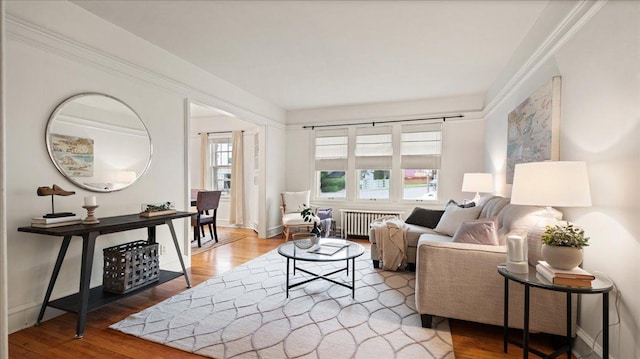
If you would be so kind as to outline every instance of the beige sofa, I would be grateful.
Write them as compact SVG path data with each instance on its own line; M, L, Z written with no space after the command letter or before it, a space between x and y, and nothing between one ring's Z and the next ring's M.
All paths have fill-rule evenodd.
M423 326L430 327L432 316L438 316L495 325L503 325L504 278L497 273L497 265L506 262L506 236L512 233L525 234L539 220L537 214L545 209L539 207L510 205L509 199L497 196L482 197L478 204L481 208L479 218L489 218L496 217L498 221L498 246L452 242L452 237L438 233L430 228L411 226L408 231L420 231L415 249L416 277L415 297L417 310L421 314ZM530 331L559 335L566 335L566 294L532 288L530 299ZM509 315L510 320L509 327L516 328L523 328L523 295L524 289L522 285L510 282ZM575 297L572 306L572 334L575 334L576 302ZM530 260L535 262L539 256L538 250L530 250ZM532 243L531 248L539 248L539 243ZM374 250L372 245L372 259ZM408 232L407 237L413 234Z

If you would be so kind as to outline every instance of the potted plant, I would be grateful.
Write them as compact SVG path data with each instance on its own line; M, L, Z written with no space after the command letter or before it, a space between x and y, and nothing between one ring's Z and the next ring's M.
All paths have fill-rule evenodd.
M575 226L571 223L567 223L564 225L546 226L546 229L541 238L542 244L542 256L549 265L555 268L567 270L575 268L582 262L583 256L583 252L582 248L588 246L589 237L585 237L583 228Z
M319 237L320 233L320 231L315 220L316 216L311 207L305 204L303 207L302 211L300 212L301 216L305 222L313 222L313 228L311 232L315 234Z

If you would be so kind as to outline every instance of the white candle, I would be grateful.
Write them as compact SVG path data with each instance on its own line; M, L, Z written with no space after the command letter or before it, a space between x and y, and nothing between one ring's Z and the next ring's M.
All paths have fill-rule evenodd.
M525 262L524 255L524 240L522 236L516 235L511 235L507 237L507 242L508 258L510 262Z
M87 206L96 206L97 204L96 197L94 196L86 196L88 197L84 197L84 205Z

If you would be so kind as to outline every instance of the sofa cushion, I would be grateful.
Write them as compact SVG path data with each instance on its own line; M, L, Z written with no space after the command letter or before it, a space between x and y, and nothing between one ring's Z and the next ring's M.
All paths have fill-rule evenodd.
M448 206L438 224L434 229L437 233L453 236L457 230L464 221L477 219L482 208L478 206L469 208L461 208L457 206Z
M491 219L478 219L480 220L464 221L455 233L452 240L453 242L462 243L468 243L490 245L498 245L498 240L496 228L496 221Z
M438 223L444 212L443 210L434 210L417 207L415 207L412 212L409 216L405 221L405 223L430 228L432 229L436 227Z
M295 212L300 213L304 208L304 206L310 206L310 190L305 191L297 192L282 192L282 200L285 207L284 213L293 213Z
M436 231L431 233L424 233L420 235L418 241L417 245L424 242L436 243L448 243L452 242L452 237L440 234L439 235Z
M306 225L312 226L313 222L320 223L320 218L316 216L310 218L314 221L312 222L305 222L303 218L299 213L295 212L293 213L288 213L284 215L283 216L282 220L283 224L287 226Z

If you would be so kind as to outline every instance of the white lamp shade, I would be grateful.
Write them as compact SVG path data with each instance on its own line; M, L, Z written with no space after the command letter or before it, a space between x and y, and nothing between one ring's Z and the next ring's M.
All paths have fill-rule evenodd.
M574 161L549 161L517 164L515 168L511 199L511 204L524 205L531 205L563 207L584 207L591 206L591 198L586 163Z
M465 173L463 177L462 192L474 192L491 193L494 191L493 176L491 173Z

